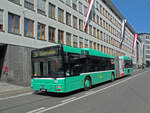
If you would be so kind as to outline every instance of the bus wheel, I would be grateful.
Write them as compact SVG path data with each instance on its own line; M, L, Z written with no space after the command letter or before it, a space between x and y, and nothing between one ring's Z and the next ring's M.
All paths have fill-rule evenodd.
M86 91L90 89L91 87L91 79L88 77L86 77L84 81L84 90Z
M112 74L111 77L111 81L113 82L115 78L114 79L114 74Z

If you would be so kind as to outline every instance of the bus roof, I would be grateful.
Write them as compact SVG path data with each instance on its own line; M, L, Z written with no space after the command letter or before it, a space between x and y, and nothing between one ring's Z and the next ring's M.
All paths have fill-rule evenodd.
M94 49L88 48L84 48L82 49L89 52L89 55L93 56L97 56L111 58L115 58L115 56L103 53L100 51Z
M81 54L81 48L77 48L64 45L63 44L63 49L65 52L76 53Z
M105 54L100 51L94 49L88 48L77 48L64 45L63 44L63 48L65 52L75 53L82 54L86 54L85 51L88 51L88 55L95 56L105 57L110 58L114 58L116 57L108 54Z

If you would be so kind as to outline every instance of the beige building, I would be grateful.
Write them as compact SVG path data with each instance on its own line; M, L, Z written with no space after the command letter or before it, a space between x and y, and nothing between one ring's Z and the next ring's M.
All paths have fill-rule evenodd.
M128 22L125 25L125 39L121 49L119 47L120 43L120 39L122 24L124 17L110 0L95 0L94 7L91 12L88 23L87 31L84 30L84 20L89 4L89 0L27 0L0 0L0 50L3 52L0 56L0 77L2 80L6 77L2 74L4 65L8 65L9 75L9 79L12 81L26 81L30 80L31 74L31 68L30 53L32 49L55 45L58 43L76 47L83 48L87 47L99 50L105 53L117 56L123 55L135 58L132 54L132 47L133 39L135 32L134 30Z

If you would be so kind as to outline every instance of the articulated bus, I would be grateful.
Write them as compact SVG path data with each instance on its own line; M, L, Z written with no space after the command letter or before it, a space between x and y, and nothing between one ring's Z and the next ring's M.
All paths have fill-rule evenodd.
M111 80L112 81L117 78L131 74L132 74L133 69L132 68L132 59L129 58L124 56L116 57L111 55L105 54L100 51L88 48L76 48L64 45L56 45L58 46L54 46L35 50L32 51L32 64L33 72L31 84L31 88L35 91L49 92L62 93L66 93L83 88L86 90L88 90L94 85Z

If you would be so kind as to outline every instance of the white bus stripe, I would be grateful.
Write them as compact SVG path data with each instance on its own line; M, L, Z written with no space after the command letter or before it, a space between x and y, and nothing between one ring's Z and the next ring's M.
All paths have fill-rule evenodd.
M94 72L82 73L80 74L90 74L99 73L111 71L116 71L114 70L108 70L104 71L100 71Z

